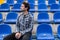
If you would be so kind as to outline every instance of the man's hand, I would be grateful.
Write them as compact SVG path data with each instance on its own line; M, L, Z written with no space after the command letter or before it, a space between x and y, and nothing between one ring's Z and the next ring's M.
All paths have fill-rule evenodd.
M21 33L16 33L15 36L18 40L21 36Z

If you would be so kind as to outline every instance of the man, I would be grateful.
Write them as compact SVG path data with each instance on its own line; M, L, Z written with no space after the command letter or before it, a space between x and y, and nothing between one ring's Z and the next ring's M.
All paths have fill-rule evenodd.
M32 17L31 13L29 13L30 6L29 3L25 2L23 2L21 6L21 10L24 12L18 17L16 24L17 26L17 32L15 33L13 33L5 37L3 40L30 40L31 35L32 35L33 23L33 15Z

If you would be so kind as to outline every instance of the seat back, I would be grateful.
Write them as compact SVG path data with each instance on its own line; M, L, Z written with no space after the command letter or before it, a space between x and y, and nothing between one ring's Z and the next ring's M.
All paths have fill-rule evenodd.
M7 14L6 20L12 20L13 19L14 20L15 19L16 21L18 14L15 12L11 12Z
M56 0L48 0L48 4L51 5L52 4L56 4Z
M59 20L60 18L60 12L55 12L53 18L55 20Z
M1 5L1 9L10 9L10 6L6 3L5 3Z
M46 4L39 4L38 7L38 9L47 9L47 8Z
M38 4L45 4L45 0L40 1L42 0L38 0Z
M11 32L11 27L9 25L5 24L0 24L0 34L10 34Z
M49 19L49 16L47 12L42 12L38 14L38 20L41 20L44 19L42 20Z
M38 26L37 29L36 33L37 35L35 36L39 36L39 34L46 34L44 33L48 34L52 34L52 29L50 25L46 24L42 24Z

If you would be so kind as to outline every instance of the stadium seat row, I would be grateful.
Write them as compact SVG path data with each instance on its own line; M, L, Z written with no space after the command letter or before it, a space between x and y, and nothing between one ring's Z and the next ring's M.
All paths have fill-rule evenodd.
M52 4L56 4L56 2L57 0L48 0L48 4L51 5ZM7 0L7 3L11 5L15 4L14 3L14 0ZM47 0L44 0L40 1L42 0L37 0L38 2L38 4L46 4L45 1ZM30 4L35 4L35 0L30 1L32 0L27 0ZM20 4L25 1L25 0L20 1L22 0L16 0L18 4L19 2ZM59 1L59 5L60 4L60 0L57 1Z
M36 39L39 40L55 40L51 26L47 24L41 24L37 27L36 34ZM11 30L12 30L10 26L7 24L0 24L0 40L4 40L2 39L9 34L13 33L12 32ZM60 38L60 26L59 24L57 31L58 29L57 34L58 38ZM32 39L33 38L29 39L32 40ZM7 32L6 33L6 31L7 31ZM32 37L32 36L31 35L31 37Z
M30 11L34 11L32 12L38 11L52 11L52 12L56 11L60 11L60 6L57 4L53 4L50 6L50 10L48 8L46 5L47 4L39 4L38 6L38 10L35 10L35 6L32 4L30 4ZM7 12L11 11L16 12L20 12L21 11L20 6L21 8L21 4L14 4L11 10L10 11L10 6L8 4L4 3L5 4L0 5L0 12Z
M55 23L59 24L60 22L60 12L55 12L53 16L53 20L51 20L50 21L49 16L47 12L40 12L37 17L37 20L34 20L40 24L41 23ZM3 22L9 24L16 24L16 22L18 14L15 12L9 12L7 15L6 19L4 21L2 14L0 12L0 23Z

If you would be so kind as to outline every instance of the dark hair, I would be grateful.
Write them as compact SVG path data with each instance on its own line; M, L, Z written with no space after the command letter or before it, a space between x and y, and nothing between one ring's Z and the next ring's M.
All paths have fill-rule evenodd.
M29 3L25 2L21 3L25 5L25 8L29 8L26 10L29 11L30 7Z

